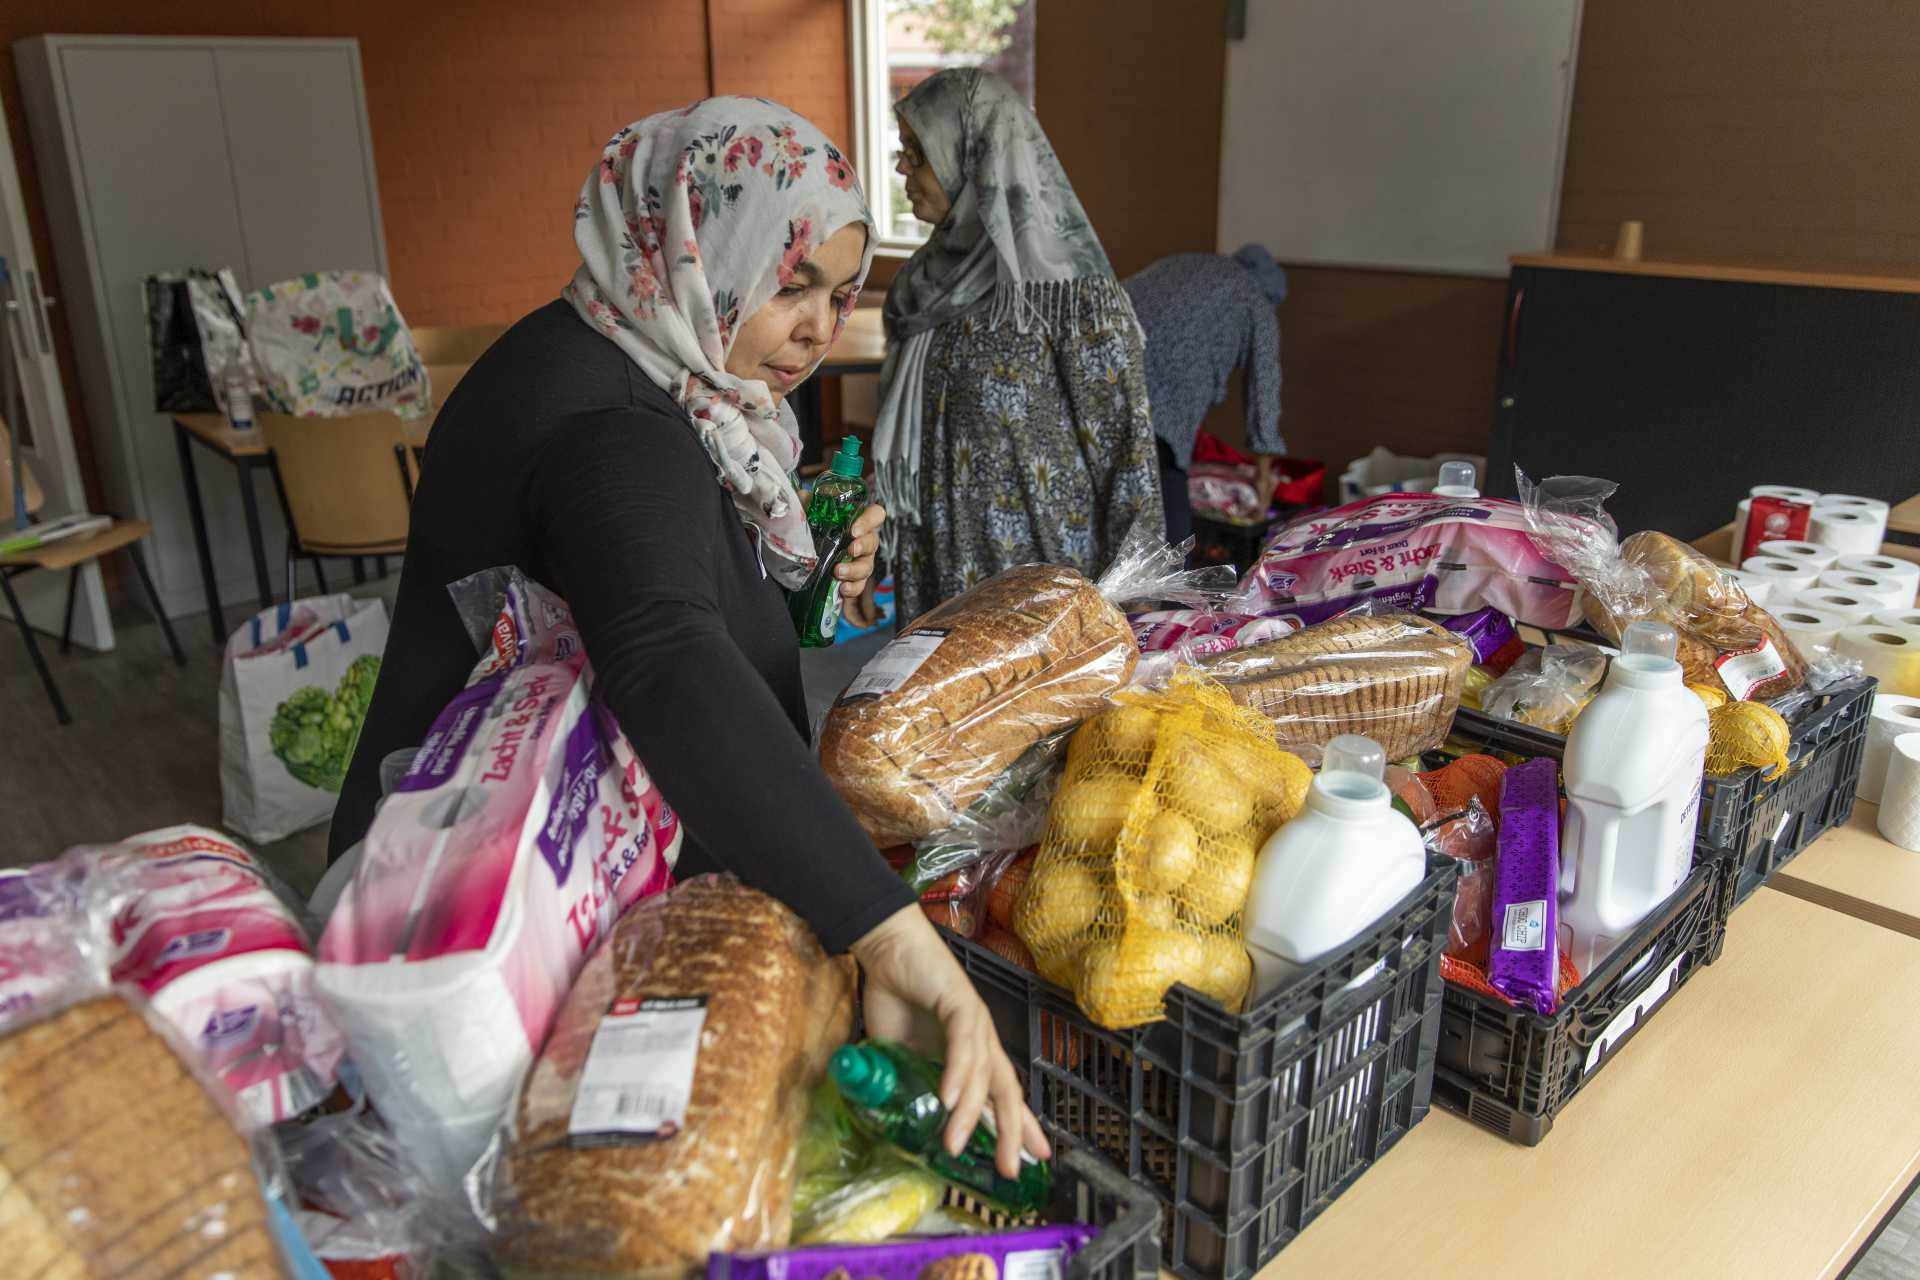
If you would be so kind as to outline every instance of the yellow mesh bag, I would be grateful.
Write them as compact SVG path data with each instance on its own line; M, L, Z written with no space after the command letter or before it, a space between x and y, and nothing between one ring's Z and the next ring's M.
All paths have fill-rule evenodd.
M1749 765L1765 767L1768 780L1777 777L1788 767L1791 742L1790 729L1779 713L1762 703L1739 701L1713 708L1709 713L1710 737L1705 766L1708 776L1725 776Z
M1241 940L1241 917L1259 848L1274 829L1300 812L1312 777L1305 763L1277 745L1272 724L1257 712L1237 706L1216 681L1186 674L1161 692L1129 691L1074 733L1039 855L1015 917L1015 926L1044 976L1072 990L1089 1018L1110 1029L1139 1025L1163 1017L1166 990L1181 982L1237 1011L1246 996L1252 965Z

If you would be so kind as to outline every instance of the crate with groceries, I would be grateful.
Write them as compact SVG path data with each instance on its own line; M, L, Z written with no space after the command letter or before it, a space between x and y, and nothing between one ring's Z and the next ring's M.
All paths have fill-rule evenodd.
M951 1152L938 1059L858 1027L857 972L776 901L724 875L675 880L681 822L603 706L565 602L515 571L489 571L454 590L478 646L474 671L382 803L349 884L320 921L238 842L199 826L152 831L0 875L0 1234L31 1274L698 1276L721 1280L1133 1280L1155 1271L1236 1280L1260 1270L1439 1103L1520 1143L1540 1142L1581 1087L1720 946L1730 911L1784 856L1750 834L1791 825L1802 843L1845 817L1860 776L1876 671L1844 645L1803 641L1732 571L1662 533L1616 537L1600 481L1521 479L1519 500L1394 492L1293 519L1273 530L1249 571L1185 568L1183 551L1137 538L1097 580L1048 564L1009 569L905 625L838 696L819 731L819 763L866 833L907 879L985 1000L1055 1153L1002 1173L991 1118Z

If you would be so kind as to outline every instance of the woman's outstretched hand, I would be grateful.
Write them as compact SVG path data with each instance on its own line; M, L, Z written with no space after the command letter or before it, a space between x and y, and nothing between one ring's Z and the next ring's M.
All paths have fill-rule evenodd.
M859 627L870 627L879 619L870 586L879 541L878 533L886 518L885 508L877 504L867 506L851 527L852 539L843 558L833 571L839 580L844 612L849 622Z
M904 1042L939 1055L944 1032L944 1071L939 1094L950 1115L945 1141L948 1151L957 1155L975 1128L985 1108L991 1107L998 1136L997 1167L1005 1177L1019 1177L1021 1149L1039 1159L1049 1158L1052 1151L1037 1121L1027 1107L1019 1080L997 1036L987 1007L917 904L893 914L853 945L852 952L865 971L865 1021L870 1036Z

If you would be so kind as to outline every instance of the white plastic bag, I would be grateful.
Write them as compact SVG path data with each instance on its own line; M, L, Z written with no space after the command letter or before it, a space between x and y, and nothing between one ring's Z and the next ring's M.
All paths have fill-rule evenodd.
M229 636L219 694L221 756L220 767L224 825L258 843L275 841L330 818L374 688L389 626L384 604L377 600L360 601L344 593L284 604L260 613Z
M353 878L332 911L320 945L319 987L348 1033L372 1103L439 1195L454 1196L488 1144L583 961L600 935L634 902L668 888L681 837L679 825L605 708L593 700L580 638L563 604L516 572L487 571L477 589L455 589L456 602L494 596L494 626L472 628L486 645L467 687L444 709L396 790L381 802Z
M315 272L254 291L246 300L253 353L269 400L279 412L309 417L330 417L384 411L408 418L422 417L432 409L428 377L385 279L375 274L349 271Z

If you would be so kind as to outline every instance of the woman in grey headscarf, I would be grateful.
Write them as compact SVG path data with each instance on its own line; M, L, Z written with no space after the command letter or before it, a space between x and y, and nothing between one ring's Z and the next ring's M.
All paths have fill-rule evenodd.
M1156 455L1145 384L1143 340L1133 309L1035 117L1006 82L989 72L968 68L944 71L923 82L896 106L903 141L899 165L915 215L936 229L895 278L883 312L889 340L874 446L879 497L892 516L889 559L895 566L901 620L910 619L1008 566L1037 561L1068 565L1094 576L1103 570L1136 520L1164 529Z

